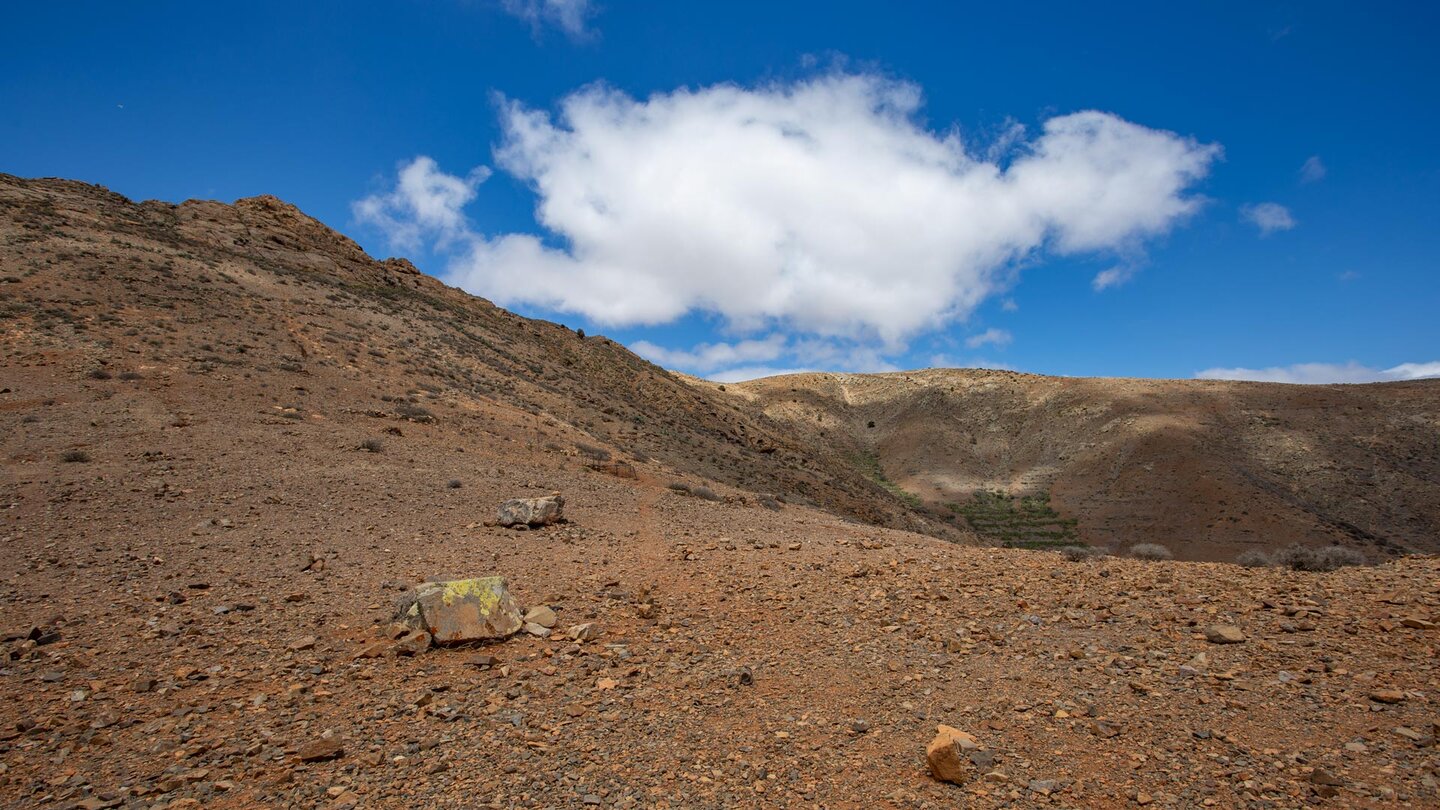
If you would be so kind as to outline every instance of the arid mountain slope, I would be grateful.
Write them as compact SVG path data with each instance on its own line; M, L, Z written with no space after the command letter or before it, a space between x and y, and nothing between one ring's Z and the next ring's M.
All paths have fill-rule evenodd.
M937 369L876 375L808 374L772 378L726 388L728 392L756 403L772 418L825 429L834 449L855 456L874 453L889 480L933 507L967 503L976 489L997 489L1016 494L1049 493L1055 512L1076 520L1079 539L1099 546L1159 542L1187 559L1230 560L1243 549L1341 543L1379 559L1403 551L1440 551L1440 380L1370 385L1301 386L1222 381L1056 378L1002 371Z
M234 403L251 417L294 404L303 415L297 429L342 410L483 425L493 405L531 415L531 442L545 453L597 448L619 459L657 459L694 483L716 481L795 502L810 502L869 523L915 529L958 539L964 533L916 515L846 464L836 463L824 447L723 396L695 388L601 336L582 337L559 325L518 316L419 273L405 260L374 261L349 240L271 196L240 200L234 206L205 201L136 204L100 187L62 180L26 180L0 174L0 291L5 292L0 312L11 331L41 345L63 347L72 373L135 373L177 387L172 406L183 411L186 389L244 379L251 393Z

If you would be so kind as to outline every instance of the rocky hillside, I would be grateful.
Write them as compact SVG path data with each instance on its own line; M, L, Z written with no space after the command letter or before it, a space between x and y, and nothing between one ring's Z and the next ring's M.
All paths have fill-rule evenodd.
M231 205L205 201L135 203L102 188L69 181L22 179L0 174L0 314L12 336L10 364L26 365L18 346L60 349L42 362L64 365L54 371L82 375L129 375L151 380L132 389L178 388L173 407L184 410L184 392L200 387L245 385L243 421L298 413L292 427L318 429L339 412L481 427L492 406L529 415L527 442L539 452L590 455L596 460L644 464L652 459L687 483L719 482L796 503L813 503L868 523L916 529L957 539L964 533L912 513L882 489L832 456L825 446L729 398L691 386L600 335L583 337L558 324L520 317L422 274L404 259L373 260L350 240L273 197L246 198Z
M732 395L759 406L770 418L802 426L823 425L835 451L930 509L961 524L976 523L1002 541L1041 543L1074 539L1098 546L1123 547L1142 542L1159 543L1188 559L1232 560L1240 551L1298 545L1348 545L1377 560L1408 551L1440 551L1440 380L1364 385L1303 386L1223 381L1056 378L1002 371L938 369L875 375L811 374L777 377L726 388ZM988 505L974 503L974 492L986 490L1048 499L1051 522L1031 520L1035 532L1003 533L1007 521Z
M946 541L900 527L976 540L915 497L938 501L896 457L916 449L958 394L865 399L861 383L695 385L647 364L605 339L514 316L416 273L404 260L373 261L345 239L275 199L137 205L94 186L3 178L0 182L0 747L0 807L143 810L273 808L858 808L1434 806L1440 563L1426 555L1324 573L1113 557L1080 558ZM517 616L538 625L483 645L434 645L441 633L393 625L398 606L442 593L419 582L504 576ZM1022 418L1052 446L1073 446L1026 403L1072 382L971 374L991 421ZM498 526L502 501L563 493L565 520L521 530ZM1359 463L1299 452L1325 415L1275 414L1296 442L1284 464ZM1111 433L1163 422L1137 382L1129 416L1110 398ZM926 753L941 724L967 733L974 743L935 770ZM994 448L993 481L1015 464L996 435L976 429L959 446ZM1380 427L1403 411L1399 403L1350 440L1399 447ZM1082 425L1096 399L1080 396L1054 414ZM1416 445L1411 470L1434 464L1433 446ZM1322 389L1317 402L1377 406ZM1061 521L1073 502L1057 483L1052 501ZM1410 508L1428 521L1434 500Z

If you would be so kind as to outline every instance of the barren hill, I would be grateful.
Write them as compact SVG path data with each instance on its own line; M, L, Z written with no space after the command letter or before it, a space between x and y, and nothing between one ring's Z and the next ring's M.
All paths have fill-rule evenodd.
M290 408L293 429L325 429L339 411L461 425L482 430L494 406L530 428L526 440L543 453L585 453L632 461L656 458L695 483L717 481L798 502L812 502L867 522L960 535L912 513L849 466L835 463L824 447L729 399L689 385L602 336L582 337L558 324L522 318L424 275L403 259L372 260L353 242L273 197L242 199L232 206L205 201L136 204L104 189L75 182L0 177L0 211L4 216L4 314L29 340L64 349L65 362L72 373L133 373L156 381L135 388L180 389L162 398L180 412L194 388L246 380L233 407L246 409L242 423ZM324 399L325 409L307 409L305 401Z
M856 418L898 436L885 404L855 418L861 388L804 391L815 425L797 425L777 389L692 384L640 360L609 340L518 317L419 274L405 260L374 261L348 240L278 200L135 204L98 186L0 176L0 771L0 806L32 808L644 808L1231 807L1433 805L1440 564L1426 555L1323 574L1212 563L1158 563L981 547L967 530L912 509L905 489L919 488L889 446L862 441ZM423 580L502 574L522 606L549 606L557 621L550 635L528 631L482 647L391 647L392 601ZM568 522L522 532L491 524L503 498L564 492ZM932 779L924 752L939 723L969 731L977 741L957 785ZM1026 389L1001 376L995 419ZM1416 470L1434 464L1433 446L1416 445Z
M828 428L832 447L857 459L871 455L894 486L963 524L976 490L998 490L1016 496L1046 496L1058 518L1074 520L1074 537L1094 545L1122 547L1141 542L1162 543L1184 558L1229 561L1244 549L1345 543L1373 557L1440 549L1440 380L1364 385L1305 386L1223 381L1058 378L1002 371L933 369L885 374L811 374L777 377L726 388L759 405L773 419ZM1016 543L1050 540L1055 531L1009 537Z

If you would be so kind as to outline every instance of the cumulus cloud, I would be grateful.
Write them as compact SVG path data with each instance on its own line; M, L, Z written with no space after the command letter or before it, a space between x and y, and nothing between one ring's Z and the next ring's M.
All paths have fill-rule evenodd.
M462 238L470 238L472 233L461 209L475 197L477 187L492 173L487 167L478 167L463 178L442 173L433 159L421 156L400 167L394 189L386 193L370 195L352 204L352 211L357 220L380 230L394 247L409 250L419 247L423 237L434 237L442 247Z
M1304 384L1365 383L1409 380L1440 377L1440 361L1417 363L1405 363L1386 369L1375 369L1352 361L1344 364L1324 363L1306 363L1260 369L1240 368L1212 368L1198 372L1195 376L1200 379L1239 380Z
M589 0L503 0L503 8L509 13L529 23L533 29L537 30L544 25L554 25L573 37L581 37L587 34L587 23L595 10Z
M1327 175L1327 168L1318 156L1311 156L1304 163L1299 171L1300 177L1302 183L1313 183L1321 180Z
M1297 224L1288 208L1272 201L1242 206L1240 210L1242 219L1257 227L1263 237L1278 231L1290 230Z
M1012 334L1006 330L995 328L990 328L985 331L966 338L965 345L973 349L988 344L1002 347L1012 342L1013 338Z
M1032 138L1011 126L1004 160L967 146L955 131L930 129L920 121L921 93L915 85L874 75L829 74L795 82L743 87L729 84L659 93L640 100L603 86L591 86L565 97L554 114L504 100L499 107L505 134L495 154L498 167L528 184L537 193L536 221L543 233L470 234L448 268L448 280L505 305L534 305L611 326L658 325L695 312L718 315L725 329L741 334L773 331L869 345L894 355L912 336L966 318L980 302L1012 285L1016 267L1048 254L1139 254L1146 239L1166 232L1204 204L1194 188L1220 154L1220 148L1093 110L1049 118Z
M763 339L742 341L735 343L703 343L690 350L679 350L666 348L645 340L636 341L628 347L637 354L663 367L699 372L708 372L720 368L745 363L768 362L779 358L787 350L787 339L784 335L774 334Z

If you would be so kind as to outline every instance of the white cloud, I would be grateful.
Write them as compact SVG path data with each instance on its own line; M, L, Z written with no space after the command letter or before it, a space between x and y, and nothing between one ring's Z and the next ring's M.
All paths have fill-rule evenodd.
M1302 183L1310 183L1317 182L1323 179L1327 173L1327 169L1319 157L1320 156L1311 156L1304 163L1299 172Z
M554 25L573 37L582 37L588 33L586 26L595 9L589 0L503 0L503 8L509 13L529 23L533 29L538 30L542 26L548 24Z
M637 354L663 367L701 372L708 372L716 369L741 363L769 362L778 358L787 350L787 340L784 335L774 334L762 340L746 340L735 343L719 343L701 344L688 351L669 349L644 340L633 343L629 348Z
M1263 237L1277 231L1291 230L1297 224L1290 211L1285 206L1272 202L1265 202L1256 204L1242 206L1240 210L1242 219L1258 227Z
M1013 312L1018 311L1019 307L1018 303L1012 298L1005 298L1002 302L1002 309L1007 312Z
M921 95L917 86L872 75L829 74L807 80L748 88L730 85L678 90L639 99L596 85L565 97L556 116L512 102L501 103L504 139L496 154L498 166L535 189L537 222L547 235L470 233L448 268L448 280L503 305L530 305L581 315L606 326L667 323L693 312L714 313L733 332L777 331L820 338L893 356L915 335L965 318L979 303L1013 284L1016 266L1045 254L1112 253L1135 256L1145 239L1165 232L1203 205L1193 188L1219 156L1220 148L1092 110L1054 117L1029 141L1011 126L1014 158L1005 163L973 153L954 131L937 132L920 123Z
M394 247L409 250L419 247L423 237L433 236L442 247L460 238L470 238L471 232L461 209L475 197L477 187L492 174L488 168L478 167L465 178L445 174L439 170L434 160L422 156L400 167L395 188L388 193L371 195L352 204L352 211L357 220L380 230Z
M1013 338L1012 334L1006 330L995 328L990 328L985 331L968 337L965 341L966 346L973 349L984 345L991 344L1000 348L1012 342Z
M929 362L931 368L966 368L1015 371L1013 366L1003 363L989 360L982 357L975 357L963 360L944 354L935 354L930 357Z
M704 378L718 383L730 383L747 381L774 376L815 372L818 369L808 368L793 368L762 366L748 366L735 368L713 374L705 375Z
M1092 288L1096 291L1102 291L1111 287L1121 285L1129 281L1137 273L1136 265L1127 263L1114 266L1098 273L1092 280Z
M1307 363L1260 369L1238 368L1212 368L1198 372L1195 376L1200 379L1243 380L1303 384L1360 383L1395 381L1440 377L1440 361L1421 363L1405 363L1386 369L1374 369L1352 361L1344 364L1320 363Z

